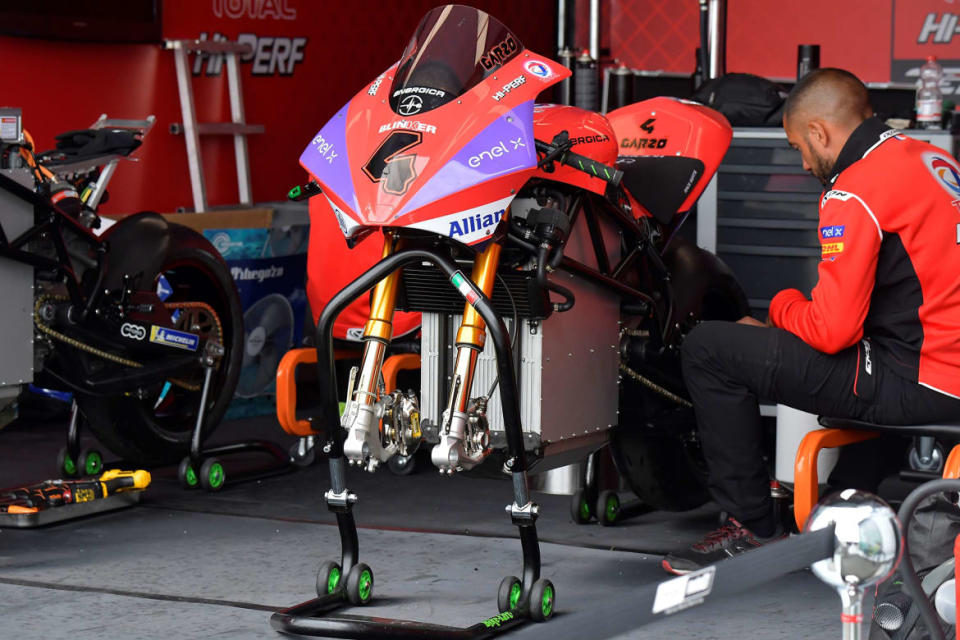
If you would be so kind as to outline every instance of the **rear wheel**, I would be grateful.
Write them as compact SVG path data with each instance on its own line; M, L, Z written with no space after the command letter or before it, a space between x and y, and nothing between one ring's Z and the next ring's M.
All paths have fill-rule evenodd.
M182 227L171 225L171 247L159 271L145 289L154 289L161 277L172 292L166 300L166 304L201 302L213 309L215 317L204 307L171 311L176 329L200 335L201 343L207 338L216 336L217 319L222 330L221 341L225 351L213 373L204 420L203 437L207 437L218 424L233 397L239 376L243 345L242 311L236 287L226 266L202 236ZM77 395L77 400L98 440L119 457L137 464L149 465L176 461L187 453L199 406L204 371L199 362L188 369L179 371L172 378L187 383L188 388L169 380L138 389L138 393L106 397Z
M682 511L696 508L708 500L706 465L696 437L696 426L692 409L668 408L662 406L670 401L654 397L654 393L625 380L621 393L621 424L611 431L611 450L616 467L631 489L643 502L657 509L671 511ZM650 412L653 405L661 405L659 410ZM623 401L626 394L631 396L630 401Z

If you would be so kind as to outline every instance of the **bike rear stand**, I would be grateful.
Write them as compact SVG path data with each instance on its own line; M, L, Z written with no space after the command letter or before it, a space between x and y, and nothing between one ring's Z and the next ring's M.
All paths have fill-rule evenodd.
M67 478L75 478L81 476L90 476L99 475L104 467L103 455L99 449L94 447L82 447L80 441L80 425L82 418L81 413L75 399L72 399L66 441L65 445L59 451L57 457L57 469L59 474Z
M263 479L291 472L297 468L292 457L277 444L266 440L250 440L204 448L202 444L202 431L215 358L222 355L222 345L208 342L207 351L202 362L204 369L204 379L197 416L192 434L189 454L182 459L178 468L178 478L182 487L186 489L193 489L199 487L211 492L219 491L225 486L227 477L226 471L222 462L217 456L259 452L269 454L274 460L275 464L267 468L243 473L231 478L232 483Z
M578 524L585 524L594 519L602 526L612 526L625 520L653 512L654 508L638 499L622 502L618 491L610 490L599 491L599 470L603 448L591 453L587 458L582 479L582 488L577 490L571 497L570 510L572 520Z
M324 309L317 326L318 385L322 395L319 418L330 438L322 450L329 456L331 487L324 495L328 509L336 515L341 545L341 562L328 561L321 566L317 576L317 598L274 613L269 622L279 632L296 635L353 638L479 639L493 637L533 620L542 621L552 616L555 594L553 583L540 577L540 553L535 524L540 507L530 501L527 468L513 360L506 328L489 301L456 266L449 258L427 249L404 249L384 258L336 295ZM337 617L329 614L348 604L361 605L371 602L373 586L373 571L360 561L357 530L352 509L358 497L347 489L343 445L346 433L340 423L332 337L333 321L350 303L392 272L406 264L423 261L432 262L453 282L464 297L478 312L486 323L495 348L508 451L507 467L511 471L514 501L506 508L514 525L518 527L523 559L521 578L507 576L501 581L497 596L498 614L465 628L452 627L417 621L352 615Z

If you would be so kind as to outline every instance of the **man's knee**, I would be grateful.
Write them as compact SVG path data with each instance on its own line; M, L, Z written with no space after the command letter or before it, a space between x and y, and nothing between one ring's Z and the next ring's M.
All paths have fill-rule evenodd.
M724 321L707 321L701 323L686 336L682 345L681 352L682 362L685 367L696 364L700 364L715 357L729 342L728 334L732 323Z

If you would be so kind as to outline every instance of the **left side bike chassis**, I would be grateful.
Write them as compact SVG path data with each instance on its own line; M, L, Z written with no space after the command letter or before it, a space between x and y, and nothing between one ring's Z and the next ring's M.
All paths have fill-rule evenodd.
M468 639L492 637L528 622L531 588L540 575L540 553L535 524L539 507L530 501L518 392L509 336L506 327L489 300L449 257L427 248L402 249L385 257L332 298L318 320L316 336L318 372L318 384L321 394L321 405L315 423L330 436L323 450L329 455L331 490L324 495L329 509L336 514L341 543L341 563L343 576L359 561L358 534L351 508L357 497L346 488L344 445L346 430L340 425L332 331L335 318L351 303L379 282L407 264L424 261L434 264L451 281L458 272L472 290L470 297L460 291L485 322L495 348L508 453L507 467L511 469L514 501L508 508L513 523L519 530L523 560L521 579L522 591L516 610L500 614L465 628L460 628L399 619L367 618L361 616L337 617L325 615L347 604L346 592L342 585L331 593L274 613L270 625L277 631L298 635L355 638L392 638L403 637L433 639L463 638Z

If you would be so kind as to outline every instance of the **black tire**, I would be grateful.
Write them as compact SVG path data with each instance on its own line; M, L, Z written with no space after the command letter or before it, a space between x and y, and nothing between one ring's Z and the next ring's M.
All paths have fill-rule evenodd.
M350 569L347 575L346 586L347 597L350 603L357 605L365 605L369 603L372 598L373 590L373 572L365 563L358 563Z
M535 581L531 588L529 603L529 608L530 618L537 622L542 622L547 620L553 615L555 608L555 589L553 584L548 580L542 578Z
M78 467L76 462L69 454L67 447L65 446L60 448L57 455L57 466L58 474L66 478L74 478L78 476Z
M196 489L199 485L199 479L198 470L193 465L189 456L182 458L178 468L178 479L182 488L187 489Z
M98 476L103 469L103 458L101 452L95 448L83 448L79 454L77 465L79 475L84 476Z
M605 490L599 494L595 508L595 511L598 523L602 526L613 526L619 520L620 504L620 500L618 495L615 491Z
M587 498L584 489L579 489L571 496L570 503L570 514L573 521L578 524L584 524L589 523L593 516L593 506Z
M415 455L405 456L397 455L388 459L387 464L389 470L396 476L404 476L411 475L416 470L416 459Z
M498 612L503 613L515 610L519 603L519 599L522 592L522 583L516 576L506 576L499 585L497 598Z
M625 478L632 491L645 503L656 509L670 511L684 511L696 508L709 501L709 494L706 488L706 470L700 450L692 439L647 429L641 424L632 428L619 426L613 429L611 435L611 449L619 474Z
M166 302L189 301L205 302L213 307L221 323L225 353L213 375L204 419L203 438L208 437L219 423L232 399L240 373L244 335L240 299L230 272L213 247L201 235L178 225L170 225L171 233L170 247L159 270L144 288L151 288L162 273L174 291ZM90 429L111 452L132 463L146 466L174 462L188 452L201 392L187 390L175 385L161 383L145 389L141 399L132 394L105 398L77 394L77 401L88 420ZM176 375L200 386L203 380L203 371L198 362L195 368ZM212 323L205 323L199 332L202 337L212 331Z
M209 492L216 492L221 490L225 484L226 480L226 473L221 462L218 458L212 457L204 460L200 468L199 475L200 486L205 490Z
M317 574L316 589L318 596L323 597L333 593L342 586L343 582L342 569L339 563L332 561L325 561L320 567Z

